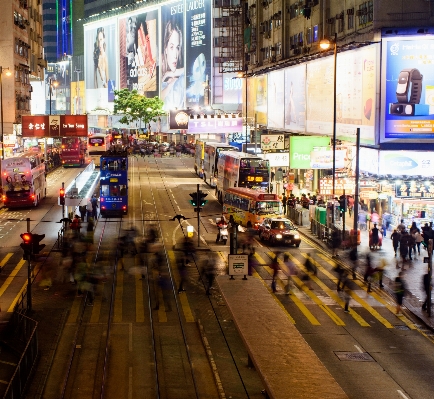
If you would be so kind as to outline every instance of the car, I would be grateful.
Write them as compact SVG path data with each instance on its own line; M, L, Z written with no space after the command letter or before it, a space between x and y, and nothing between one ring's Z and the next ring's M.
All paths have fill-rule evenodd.
M259 238L262 240L267 241L274 245L280 244L281 245L295 245L296 247L300 247L301 240L300 236L297 231L297 229L290 219L280 217L275 217L271 218L265 218L258 228Z

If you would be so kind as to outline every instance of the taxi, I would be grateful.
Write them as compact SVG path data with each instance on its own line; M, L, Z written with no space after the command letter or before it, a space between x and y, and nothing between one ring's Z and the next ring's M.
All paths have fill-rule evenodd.
M259 238L264 241L268 241L270 244L277 245L294 245L299 248L301 242L301 238L297 231L297 229L293 223L289 219L281 217L272 217L270 218L265 218L258 228Z

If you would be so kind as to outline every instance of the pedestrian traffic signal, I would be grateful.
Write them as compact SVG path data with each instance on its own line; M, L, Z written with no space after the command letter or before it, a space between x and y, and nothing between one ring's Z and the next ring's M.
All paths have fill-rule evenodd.
M194 207L203 206L209 201L204 199L206 198L208 194L201 191L198 192L194 192L189 194L191 196L192 200L189 201Z
M23 259L28 260L31 254L32 254L33 246L33 237L32 233L21 233L20 236L24 242L19 245L24 250Z
M60 201L60 205L65 205L65 191L63 187L60 190L59 195Z
M346 212L347 208L347 200L346 196L342 195L339 198L339 203L340 211L342 212Z
M45 247L45 244L40 244L40 240L41 241L45 238L45 234L32 234L32 240L33 254L39 254L41 250Z

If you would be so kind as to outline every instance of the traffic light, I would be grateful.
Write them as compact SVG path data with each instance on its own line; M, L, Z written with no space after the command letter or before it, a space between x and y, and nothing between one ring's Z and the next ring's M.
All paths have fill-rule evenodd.
M204 199L206 198L208 194L201 191L198 192L194 192L189 194L191 196L192 200L189 201L194 207L203 206L209 201Z
M65 205L65 191L63 187L60 190L59 194L60 200L60 205Z
M40 240L41 241L45 238L45 234L32 234L32 242L33 254L39 254L41 250L45 247L45 244L40 244Z
M20 236L24 242L19 245L24 250L23 259L28 260L31 254L32 254L33 246L33 237L32 233L21 233Z
M342 195L339 198L339 204L341 212L346 212L347 208L347 200L346 196Z

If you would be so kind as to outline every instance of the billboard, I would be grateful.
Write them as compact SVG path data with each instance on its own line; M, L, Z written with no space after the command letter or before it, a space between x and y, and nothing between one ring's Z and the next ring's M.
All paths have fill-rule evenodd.
M290 136L290 162L289 166L294 169L311 169L311 161L310 156L315 147L324 147L329 146L330 142L330 137L301 136Z
M118 42L116 32L116 20L112 18L107 20L101 20L96 23L84 26L84 45L85 65L86 99L86 108L87 112L109 111L113 111L114 90L118 87L116 85L118 73L116 60L118 56Z
M211 66L212 62L211 57L211 27L212 23L211 16L211 0L202 0L200 1L186 1L186 25L185 29L186 41L186 54L185 58L186 76L186 103L187 107L202 106L206 106L210 105L211 85Z
M380 151L379 158L379 174L388 174L398 176L402 175L415 176L432 177L432 173L434 162L434 153L421 151L409 151Z
M71 93L70 86L71 78L70 61L62 61L55 63L48 63L45 72L45 89L46 111L49 114L50 106L50 94L51 96L51 112L54 113L70 114L71 110L70 106L71 100ZM52 83L50 86L50 79Z
M284 70L279 71L275 71L268 74L268 89L267 93L268 105L268 128L284 129L284 107L285 103L284 94Z
M285 77L284 81L285 85L285 108L284 113L285 119L284 124L284 128L294 132L305 132L306 104L306 65L298 65L300 66L291 67L285 69Z
M383 43L382 94L381 142L393 141L414 142L426 141L433 142L434 138L434 72L432 66L432 60L434 56L434 36L408 36L383 39Z
M22 115L22 137L57 137L66 136L87 137L88 133L88 119L87 115Z
M152 10L145 12L142 9L134 14L119 18L119 47L120 51L119 58L120 74L119 78L120 88L127 88L130 90L137 90L140 94L150 96L158 95L158 61L159 57L158 38L158 10Z
M377 103L377 66L379 55L379 47L376 43L360 49L342 52L337 55L336 104L336 134L339 139L350 141L355 141L355 131L358 126L361 132L360 136L362 144L375 144L375 127ZM334 66L334 60L332 56L307 63L306 84L306 130L311 133L332 135L333 129L334 82L333 78Z
M267 125L267 74L254 77L249 77L247 80L248 84L247 105L248 105L247 114L249 118L256 118L256 124ZM243 111L243 116L245 113Z

